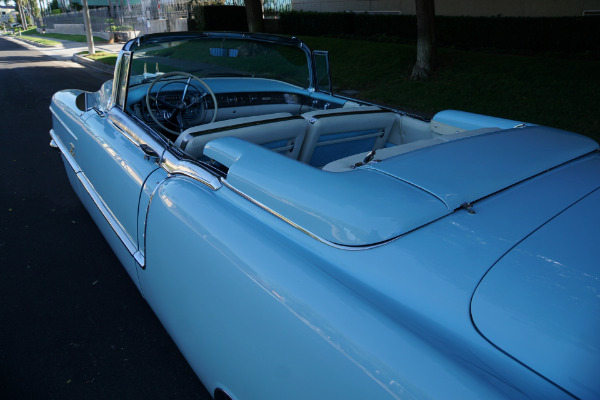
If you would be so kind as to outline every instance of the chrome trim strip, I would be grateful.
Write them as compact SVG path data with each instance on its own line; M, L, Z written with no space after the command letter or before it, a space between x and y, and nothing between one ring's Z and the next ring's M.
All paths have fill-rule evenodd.
M358 140L362 140L371 138L376 137L383 137L385 132L382 130L378 130L380 131L374 133L354 136L339 139L331 140L325 140L321 142L317 142L314 147L343 143Z
M278 148L268 149L276 153L281 153L287 151L292 151L294 147L294 146L293 142L292 144Z
M170 174L182 174L200 182L215 190L222 186L217 177L190 161L180 159L170 152L166 143L159 141L135 123L131 123L130 116L117 107L113 107L109 114L108 121L138 147L142 144L147 144L160 155L160 161L159 165Z
M121 74L121 67L123 56L122 50L118 55L117 62L116 60L113 76L112 88L111 95L109 100L108 109L109 111L116 104L117 96L119 85L119 78Z
M114 128L118 130L129 140L134 144L139 147L141 142L141 138L128 127L121 116L117 114L119 110L118 108L114 107L110 112L108 116L108 121Z
M156 193L165 181L170 178L167 177L157 184L150 196L148 202L145 213L144 224L144 230L142 234L143 242L143 246L134 256L140 257L141 261L142 262L138 261L138 265L144 270L146 269L145 261L146 241L147 224L149 211L153 200ZM137 262L137 257L136 260Z
M143 253L141 251L137 251L133 256L138 265L143 269L145 269L145 257Z
M53 107L49 107L49 108L51 112L57 119L61 124L74 139L75 140L77 140L77 137L72 131L64 122L52 108Z
M82 185L103 216L127 250L140 265L144 265L144 258L137 249L135 244L104 202L96 192L91 183L84 174L75 160L53 130L51 130L50 135L52 139L56 144L62 155L67 161L73 170Z
M77 176L90 197L106 220L115 233L132 257L134 257L137 262L136 254L138 251L136 245L116 218L99 195L96 192L93 186L89 181L83 172L79 172Z
M166 149L163 154L160 166L170 174L179 174L184 175L201 183L213 190L218 190L222 185L220 179L192 162L187 160L179 159L173 154Z
M156 149L161 149L165 147L166 142L158 140L137 124L132 122L131 117L118 107L113 107L108 114L108 122L125 135L125 137L131 141L135 145L139 147L142 144L146 144L158 152Z
M82 172L78 164L59 138L53 129L49 131L51 138L51 144L53 141L62 155L67 161L73 170L77 174Z
M334 117L350 115L361 115L383 113L387 113L391 111L385 109L373 110L362 110L358 109L347 112L341 112L326 114L315 114L311 116L308 122L314 124L318 119Z
M221 179L223 184L237 194L248 200L269 213L285 222L309 236L324 244L338 249L352 251L358 251L372 249L391 242L402 236L395 237L382 242L363 246L353 246L343 245L330 241L319 236L306 229L287 218L265 205L250 196L235 188L224 179Z

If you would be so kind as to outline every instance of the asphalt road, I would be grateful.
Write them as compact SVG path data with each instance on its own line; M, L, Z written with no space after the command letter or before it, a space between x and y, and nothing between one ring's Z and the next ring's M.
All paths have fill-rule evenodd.
M186 362L126 273L70 187L58 153L49 147L50 113L48 108L53 92L67 88L97 90L110 76L90 71L76 63L60 61L0 37L0 399L210 399L209 395Z

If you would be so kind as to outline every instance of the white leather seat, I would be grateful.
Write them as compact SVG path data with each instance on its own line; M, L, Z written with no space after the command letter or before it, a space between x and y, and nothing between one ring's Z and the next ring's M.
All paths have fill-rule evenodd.
M303 118L289 113L276 113L266 115L238 118L220 121L190 128L179 135L175 144L194 158L202 158L204 146L210 141L217 138L229 136L240 138L253 143L261 145L291 158L297 159L307 130L307 123Z
M300 161L320 168L331 161L364 151L368 151L384 147L395 121L395 113L373 106L359 107L312 111L302 115L308 123L308 128L302 149L299 157Z
M377 161L382 160L419 149L447 142L491 132L498 131L500 128L482 128L477 130L464 131L456 134L436 135L434 138L421 140L376 150L373 160ZM342 158L329 163L322 168L323 171L336 172L342 172L351 170L362 164L369 153L370 152L363 152Z

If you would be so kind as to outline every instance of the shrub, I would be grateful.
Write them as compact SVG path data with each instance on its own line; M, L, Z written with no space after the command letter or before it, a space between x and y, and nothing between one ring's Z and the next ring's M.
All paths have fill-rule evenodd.
M503 50L519 50L552 51L569 53L600 50L600 18L596 17L521 18L515 17L459 17L437 16L435 21L436 27L436 38L438 45L468 49L493 48ZM344 37L348 36L361 39L383 41L416 42L417 34L416 17L411 15L374 15L368 14L300 12L281 12L278 29L281 33L295 35Z

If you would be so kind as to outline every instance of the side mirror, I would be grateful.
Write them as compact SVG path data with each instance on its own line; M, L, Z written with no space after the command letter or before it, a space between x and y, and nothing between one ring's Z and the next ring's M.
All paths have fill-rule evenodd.
M75 100L76 106L79 110L85 112L91 110L97 106L97 100L93 93L87 92L83 92L78 95Z
M316 90L325 93L332 94L332 84L330 67L329 58L329 53L326 51L315 50L317 51L313 51L313 58L315 78Z

